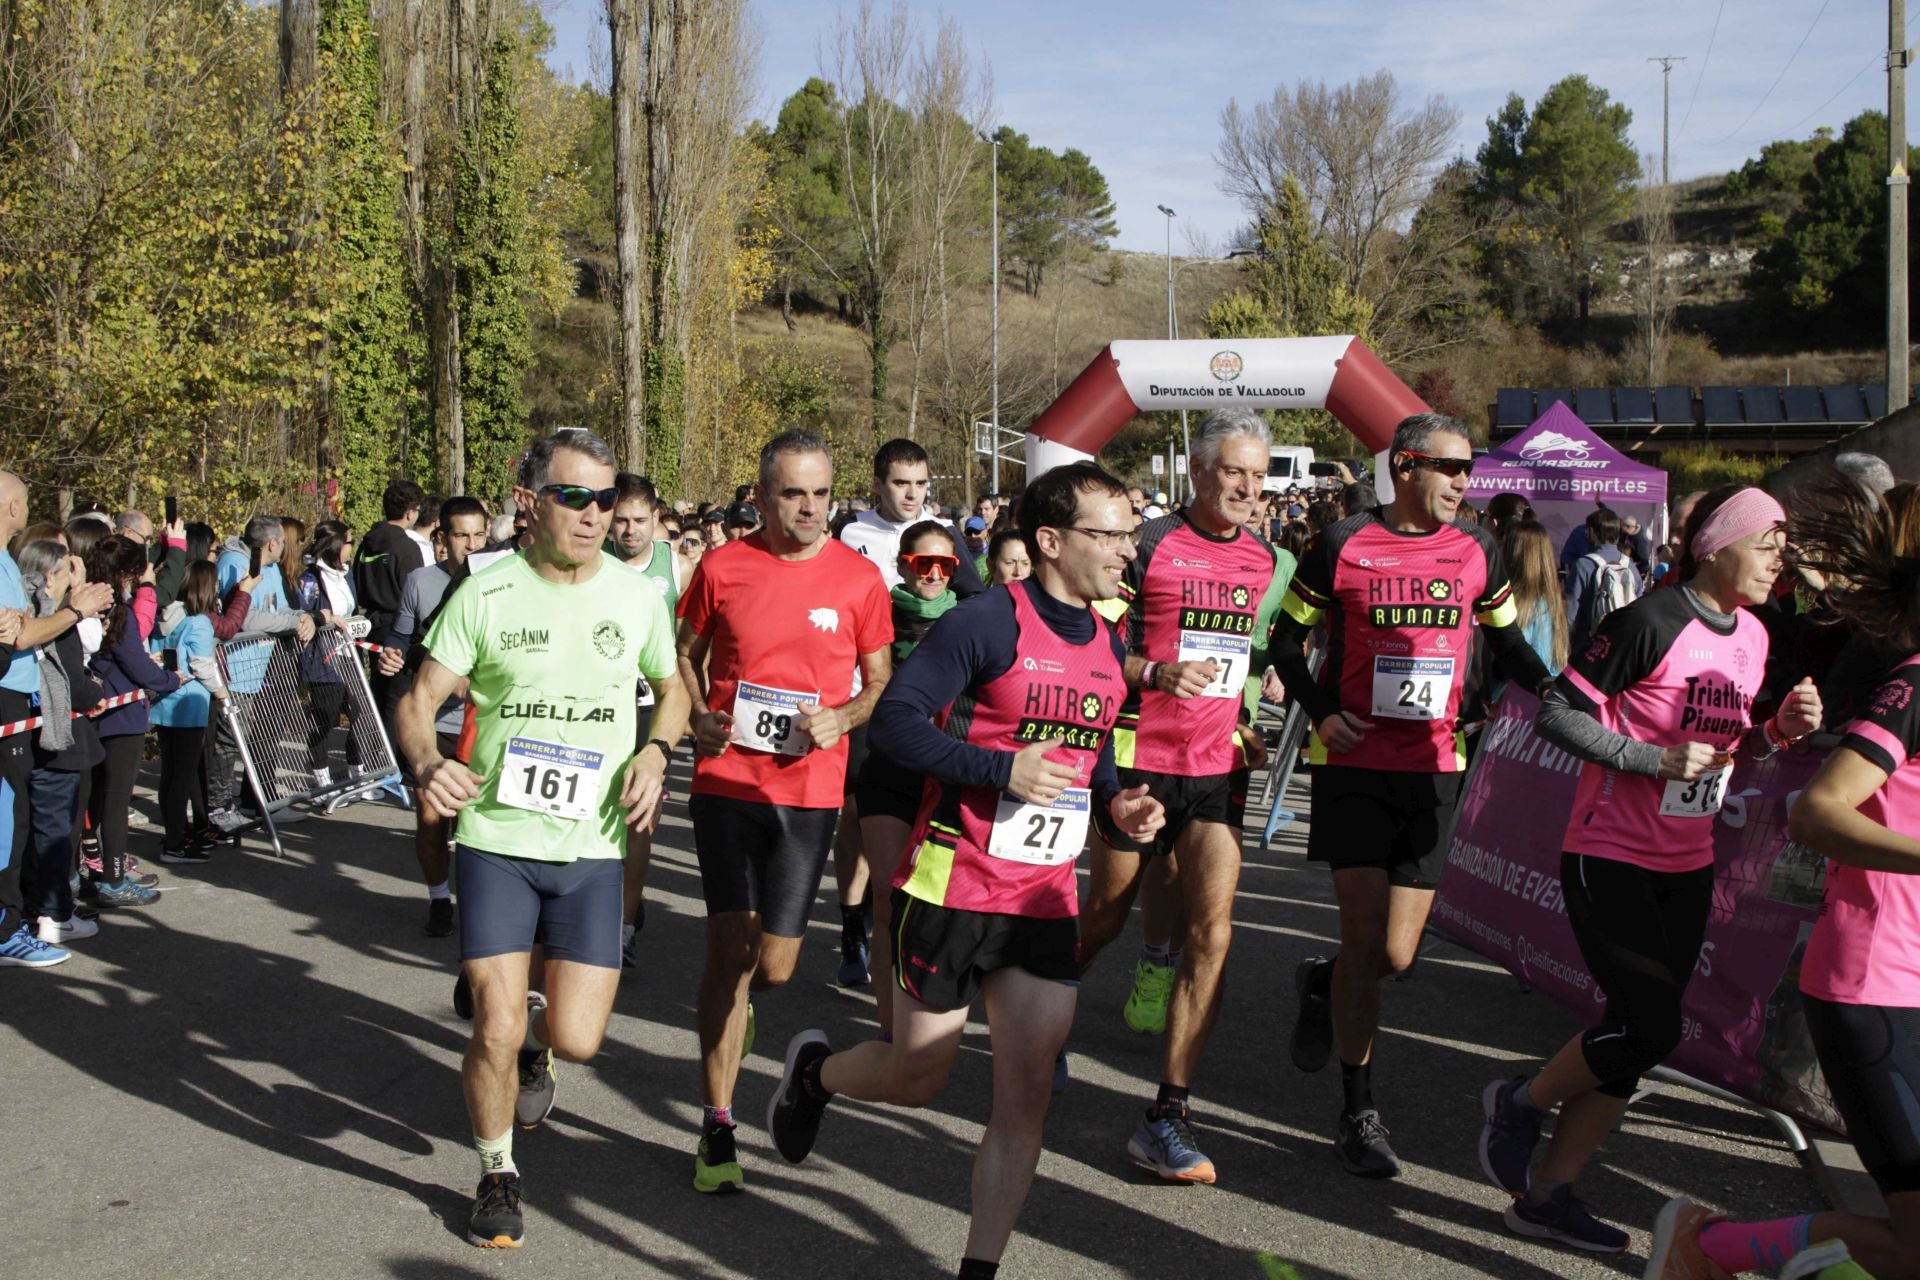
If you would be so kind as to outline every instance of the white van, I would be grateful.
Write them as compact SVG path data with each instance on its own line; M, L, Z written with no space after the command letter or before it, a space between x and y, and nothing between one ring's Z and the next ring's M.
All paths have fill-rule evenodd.
M1314 451L1308 446L1273 445L1270 449L1269 469L1263 487L1264 492L1283 492L1290 487L1310 488L1318 481L1309 473L1314 461Z

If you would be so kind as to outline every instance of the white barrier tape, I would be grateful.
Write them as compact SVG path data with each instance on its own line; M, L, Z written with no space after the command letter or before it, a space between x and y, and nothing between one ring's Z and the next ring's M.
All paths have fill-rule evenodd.
M129 693L104 699L90 712L72 712L72 718L96 717L106 712L148 698L147 690L136 690ZM0 725L0 738L9 737L41 727L45 717L36 716L21 721Z

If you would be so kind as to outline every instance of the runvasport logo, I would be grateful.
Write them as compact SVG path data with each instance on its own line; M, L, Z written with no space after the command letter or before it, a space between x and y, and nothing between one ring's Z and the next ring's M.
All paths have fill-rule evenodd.
M1523 448L1520 455L1523 459L1531 461L1566 461L1577 462L1589 459L1594 448L1591 443L1563 433L1549 430L1538 435Z

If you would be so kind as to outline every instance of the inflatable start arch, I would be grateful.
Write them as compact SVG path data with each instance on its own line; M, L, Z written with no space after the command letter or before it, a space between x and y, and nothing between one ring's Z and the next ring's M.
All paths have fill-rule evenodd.
M1105 348L1028 429L1027 453L1029 478L1061 464L1092 458L1142 411L1190 409L1201 411L1233 405L1259 409L1327 409L1376 456L1385 451L1400 420L1430 408L1362 343L1351 336L1302 338L1115 341ZM1375 472L1384 482L1385 466Z

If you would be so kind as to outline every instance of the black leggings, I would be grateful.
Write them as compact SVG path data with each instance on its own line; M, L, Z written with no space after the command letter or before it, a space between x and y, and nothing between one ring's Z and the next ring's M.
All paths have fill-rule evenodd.
M194 831L208 826L205 754L207 727L161 727L157 728L160 756L159 796L165 832L164 843L166 849L178 850L184 847L189 832L188 819L191 804Z
M102 863L102 879L115 883L124 876L129 813L133 788L140 764L145 734L134 733L101 738L106 757L97 768L93 799Z
M1802 993L1807 1022L1828 1086L1864 1167L1885 1195L1920 1191L1920 1008L1845 1004L1822 1000Z
M328 744L334 728L338 725L343 707L348 713L345 750L348 765L359 765L359 751L354 731L356 715L353 704L348 700L346 684L315 682L308 686L314 725L309 736L309 751L312 767L316 770L330 767Z
M1603 1020L1582 1036L1586 1065L1601 1082L1598 1092L1617 1098L1631 1098L1641 1073L1661 1063L1680 1043L1683 1032L1682 1000L1701 950L1711 902L1713 867L1684 872L1661 872L1597 856L1563 853L1561 872L1563 895L1574 935L1592 978L1607 998Z

